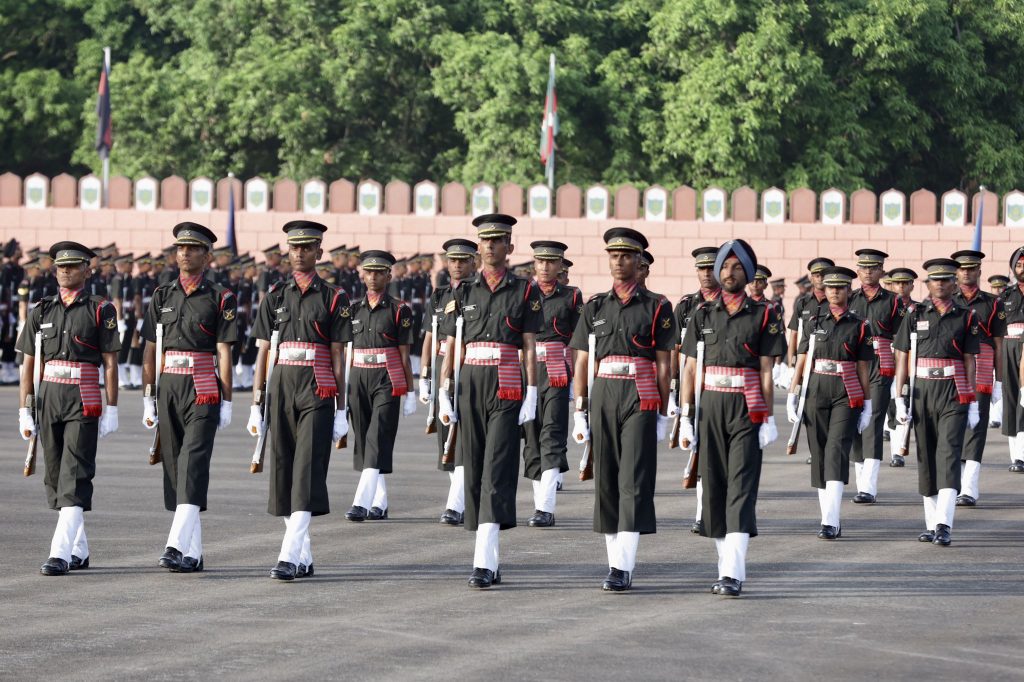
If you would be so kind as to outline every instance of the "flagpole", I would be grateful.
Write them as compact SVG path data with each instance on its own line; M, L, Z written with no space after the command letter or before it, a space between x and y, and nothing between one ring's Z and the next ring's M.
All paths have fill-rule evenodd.
M110 167L109 154L109 150L102 160L102 203L103 207L109 207L109 171ZM104 47L104 68L107 79L107 91L109 94L109 80L111 60L111 51L110 47Z
M554 149L550 149L547 167L547 178L549 189L552 193L554 192L555 168L555 156ZM551 53L549 63L550 79L553 83L555 76L556 61L554 53Z
M986 187L982 184L980 187L980 195L978 201L978 209L976 219L975 233L974 233L972 249L976 251L981 251L981 246L982 228Z

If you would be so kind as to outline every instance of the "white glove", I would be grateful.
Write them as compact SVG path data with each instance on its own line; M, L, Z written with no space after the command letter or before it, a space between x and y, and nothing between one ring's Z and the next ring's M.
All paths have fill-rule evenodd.
M670 390L669 394L669 398L667 414L668 417L673 417L679 410L676 398L676 394Z
M520 425L526 422L534 420L536 416L537 402L537 386L527 386L525 396L521 408L518 421Z
M448 425L459 421L455 412L447 391L441 390L438 394L438 416L443 425Z
M118 335L122 338L127 330L127 326L125 320L118 320L117 323Z
M1002 383L1003 382L999 381L994 382L991 397L991 403L999 403L1002 399Z
M890 399L896 400L898 396L895 380L890 386Z
M659 413L655 416L657 416L656 430L657 440L659 442L663 440L667 437L670 417L668 416L664 416Z
M223 429L230 425L232 417L232 403L229 401L221 400L220 407L218 429L219 430Z
M760 449L764 449L778 438L778 431L775 422L774 417L770 416L765 423L761 425L758 436Z
M572 437L578 444L582 444L590 440L590 429L587 421L586 412L582 411L574 411L574 425L572 433Z
M413 391L409 391L405 397L402 410L403 416L409 416L415 413L417 409L417 394Z
M1021 406L1024 407L1024 390L1021 390L1019 396L1019 401L1018 401Z
M896 420L898 424L905 424L909 422L907 406L906 402L902 398L898 398L895 400L896 416Z
M419 399L424 405L428 404L430 400L430 382L429 377L421 376L419 380Z
M118 407L107 405L103 411L98 423L99 438L104 438L108 435L118 430Z
M690 419L684 417L680 421L679 443L681 448L688 448L692 450L697 445L697 437L695 433L694 427Z
M24 440L29 440L29 438L37 433L36 426L33 418L30 409L26 407L19 408L19 432Z
M151 429L155 428L159 421L156 412L156 397L144 397L143 400L144 407L143 420L143 424L146 429Z
M333 440L337 441L348 434L349 430L349 425L347 417L347 408L335 411L336 413L333 428Z
M140 318L136 323L135 327L135 331L141 333L143 327L144 319Z
M967 416L967 425L969 429L974 429L978 424L980 420L980 416L978 402L974 401L969 404Z
M857 430L858 434L862 433L867 427L871 419L873 407L871 399L865 399L862 411L858 419L857 426Z
M248 432L254 437L262 436L263 428L263 424L261 408L257 405L252 405L250 408L250 416L246 427Z
M792 424L796 424L799 419L798 410L799 394L793 393L787 393L787 421Z

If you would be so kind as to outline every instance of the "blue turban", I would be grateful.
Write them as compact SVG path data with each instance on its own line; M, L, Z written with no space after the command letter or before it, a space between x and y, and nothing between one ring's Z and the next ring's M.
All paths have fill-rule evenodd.
M731 255L736 256L744 270L748 283L753 281L756 273L757 258L751 246L741 238L725 242L718 250L714 265L713 274L716 281L721 285L720 272L726 259Z

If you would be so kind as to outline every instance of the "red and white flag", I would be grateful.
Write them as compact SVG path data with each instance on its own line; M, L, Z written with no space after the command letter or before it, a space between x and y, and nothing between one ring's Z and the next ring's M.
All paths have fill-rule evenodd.
M550 57L550 65L549 76L540 136L540 155L541 163L545 165L545 172L549 186L553 187L554 179L554 167L556 146L555 139L558 133L558 113L557 98L555 86L555 58L553 53Z

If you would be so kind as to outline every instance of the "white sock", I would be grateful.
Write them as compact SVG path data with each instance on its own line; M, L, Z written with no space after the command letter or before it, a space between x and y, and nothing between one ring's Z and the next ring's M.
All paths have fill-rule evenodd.
M308 567L312 565L313 561L313 558L311 550L311 542L308 527L304 535L300 554L299 563Z
M938 500L938 496L923 496L923 502L925 514L926 529L930 531L934 531L936 526L937 504Z
M190 546L194 528L199 516L199 506L188 504L179 504L176 508L166 546L174 548L184 553Z
M559 471L557 475L557 483L560 485L564 486L564 472Z
M500 525L496 523L480 523L476 532L475 545L475 551L473 563L474 568L485 568L496 572L499 565L499 537Z
M142 369L141 365L129 365L131 385L136 386L141 385L142 381Z
M957 494L956 489L950 488L943 488L938 491L936 498L936 512L935 520L937 524L945 524L952 530L955 510L955 502Z
M286 522L286 530L283 540L278 560L298 565L311 518L311 512L301 511L291 513Z
M856 486L859 493L864 491L863 479L864 475L864 462L854 462L855 470L855 478Z
M696 497L697 501L696 510L696 514L695 521L702 521L702 511L703 489L702 480L698 477L696 487Z
M840 512L844 485L842 481L827 481L825 490L824 491L825 503L822 508L822 524L840 528Z
M863 477L864 481L864 487L863 491L873 496L877 496L877 482L881 461L876 459L868 459L864 461Z
M977 500L979 497L980 462L968 460L962 464L961 475L961 494L969 496Z
M84 525L84 515L82 522L78 524L77 531L73 542L72 555L78 557L83 560L89 557L90 553Z
M414 355L410 355L410 367L413 375L419 375L421 366L421 360L419 356Z
M635 565L639 539L640 535L638 532L621 531L617 533L616 542L618 546L618 552L620 564L615 567L623 571L629 572L633 572Z
M827 517L827 512L830 507L828 500L827 492L825 488L817 488L817 493L821 518L821 525L831 525L826 522Z
M83 522L83 509L77 505L76 506L62 507L59 511L57 524L51 541L50 556L70 562L72 553L73 544L79 528Z
M457 466L453 471L449 473L450 479L450 486L446 506L446 508L459 513L463 513L465 509L465 491L464 466Z
M1007 439L1008 440L1009 456L1010 462L1013 463L1015 459L1016 455L1016 440L1017 440L1015 436L1008 436Z
M719 578L730 577L741 582L745 581L745 559L750 537L748 533L727 533L724 539L716 539L716 547L718 555Z
M373 498L372 506L381 509L382 511L388 509L388 503L386 483L385 477L382 475L378 475L376 489Z
M540 481L534 481L534 489L535 509L544 512L554 513L556 507L557 481L558 468L552 468L543 472Z
M908 427L906 424L898 424L896 428L891 431L890 443L889 444L891 457L901 454L901 449L906 435L906 431Z
M123 388L127 387L130 383L130 378L129 374L128 365L124 363L120 363L118 366L118 371L119 387Z
M1002 422L1002 401L991 403L989 423L990 426L1000 426Z
M202 534L201 527L201 518L197 515L195 522L189 546L187 551L183 551L183 555L198 560L203 556Z
M372 506L373 498L376 493L377 487L377 481L380 475L379 469L369 468L363 468L353 501L353 506L357 506L362 507L368 510Z
M617 540L617 533L612 533L610 534L605 534L607 556L609 568L618 568L618 564L621 562Z

